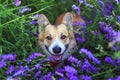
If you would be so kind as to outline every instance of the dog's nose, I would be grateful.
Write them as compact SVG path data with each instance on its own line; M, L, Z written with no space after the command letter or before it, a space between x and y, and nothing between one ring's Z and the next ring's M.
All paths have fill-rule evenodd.
M53 52L56 53L60 53L61 52L61 48L59 46L55 46L53 49Z

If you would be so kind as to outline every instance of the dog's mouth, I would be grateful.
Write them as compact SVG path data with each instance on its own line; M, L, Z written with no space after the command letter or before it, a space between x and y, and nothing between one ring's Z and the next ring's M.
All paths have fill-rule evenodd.
M62 60L62 57L67 49L68 49L68 45L70 44L65 45L66 49L65 50L62 54L56 55L58 54L55 55L54 53L54 55L49 51L47 46L45 44L45 47L50 54L51 54L51 59L52 57L54 61L58 61Z
M52 58L56 61L60 61L62 59L62 55L52 55Z

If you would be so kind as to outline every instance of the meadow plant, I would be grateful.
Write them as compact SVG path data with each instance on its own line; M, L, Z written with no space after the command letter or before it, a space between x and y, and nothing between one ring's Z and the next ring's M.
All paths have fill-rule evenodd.
M0 80L120 80L120 1L118 0L47 0L49 1L43 0L1 0L0 3ZM48 60L39 46L37 41L38 39L38 27L37 20L40 15L41 14L45 14L47 16L51 23L54 23L56 18L62 13L66 12L70 12L69 11L75 14L78 14L85 21L83 22L77 22L73 25L78 30L74 31L77 44L77 49L72 52L73 54L69 56L65 63L60 67L56 69L51 64Z

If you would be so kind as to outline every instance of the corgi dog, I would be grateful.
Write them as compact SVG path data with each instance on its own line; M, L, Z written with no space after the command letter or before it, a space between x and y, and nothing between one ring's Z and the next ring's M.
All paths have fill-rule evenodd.
M73 30L73 26L76 21L83 22L84 22L79 15L74 15L70 12L66 12L68 13L65 13L59 16L57 20L54 25L50 24L49 20L47 18L44 14L40 14L40 15L37 22L39 25L39 31L38 40L39 44L46 54L48 58L49 58L51 62L56 63L58 64L63 62L71 55L70 51L76 46L76 42Z

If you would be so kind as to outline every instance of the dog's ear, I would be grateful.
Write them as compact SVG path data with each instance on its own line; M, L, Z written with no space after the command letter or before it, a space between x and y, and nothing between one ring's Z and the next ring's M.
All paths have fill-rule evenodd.
M72 27L73 23L72 25L73 19L73 14L69 12L65 14L62 21L63 24L67 25L68 31L69 29L70 38L73 39L74 39L73 26Z
M42 29L49 24L50 24L49 20L47 18L44 14L40 14L40 15L37 22L39 25L39 31L41 31L41 29Z
M73 17L72 13L68 12L68 14L67 12L63 18L62 23L67 25L68 27L72 26L73 18Z

